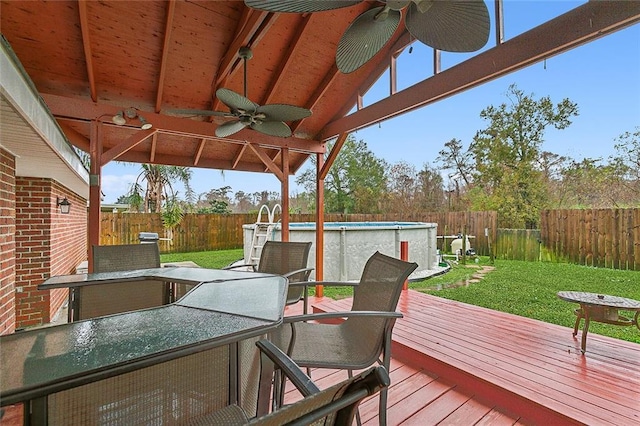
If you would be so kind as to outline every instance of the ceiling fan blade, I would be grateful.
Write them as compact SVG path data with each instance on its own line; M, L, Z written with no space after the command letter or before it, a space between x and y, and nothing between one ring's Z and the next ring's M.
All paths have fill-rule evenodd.
M269 105L259 106L256 111L257 114L262 113L267 117L263 121L296 121L311 116L311 111L307 109L291 105L281 104L271 104Z
M336 63L339 70L343 73L350 73L358 69L376 55L390 39L400 23L401 14L399 11L378 7L369 10L360 15L349 27L345 32L339 42L336 54Z
M234 117L235 115L231 113L227 112L207 110L193 109L172 109L164 112L169 115L183 115L206 116L215 116L230 117Z
M215 135L218 137L227 137L233 134L238 132L246 127L247 124L240 121L229 121L231 122L224 123L219 126L215 129Z
M232 112L241 111L249 112L251 113L255 112L258 107L259 106L247 98L231 90L225 88L221 88L216 91L216 97L227 106L230 108Z
M439 50L453 52L470 52L478 50L487 43L490 29L490 20L488 10L483 0L460 1L441 1L437 0L422 14L414 2L410 4L405 17L405 22L407 29L413 37L425 44Z
M250 126L252 129L260 132L270 136L281 137L285 138L291 136L292 134L291 130L287 124L283 122L277 121L266 121L264 122L260 122L252 123Z
M247 7L272 12L306 13L331 10L351 6L359 3L363 0L244 0Z

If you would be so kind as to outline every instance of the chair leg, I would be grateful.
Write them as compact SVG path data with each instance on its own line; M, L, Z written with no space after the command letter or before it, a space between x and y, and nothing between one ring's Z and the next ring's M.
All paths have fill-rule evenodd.
M385 388L380 391L379 412L379 422L380 426L386 426L387 422L387 417L386 419L387 411L386 409L387 405L387 389Z

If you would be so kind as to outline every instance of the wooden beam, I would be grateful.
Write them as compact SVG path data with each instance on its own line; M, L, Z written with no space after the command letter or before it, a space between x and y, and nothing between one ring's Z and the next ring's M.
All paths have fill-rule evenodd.
M212 139L224 142L244 144L248 142L255 143L260 146L279 149L285 147L297 152L310 153L324 152L324 143L320 141L301 139L295 137L285 138L273 137L246 128L229 138L217 138L213 136L217 125L213 123L197 121L186 118L181 118L160 114L145 112L145 117L152 126L161 133L169 133L189 137ZM111 105L95 103L56 95L42 94L43 98L54 116L60 121L69 120L83 121L88 122L97 117L114 115L124 108Z
M169 47L173 26L173 19L175 14L176 2L175 0L170 0L168 3L166 20L165 25L165 31L163 43L163 47L160 67L160 71L158 79L158 84L156 97L155 112L158 113L161 111L163 95L164 83L166 76L167 62L169 54Z
M344 106L338 109L334 118L335 121L343 117L351 111L354 105L358 105L358 110L362 108L362 97L381 77L388 70L388 62L380 61L371 73L370 72L365 81L361 84L356 93L349 101L345 102ZM405 31L397 39L390 50L389 56L394 55L399 55L406 47L410 45L413 40L409 33Z
M271 159L264 150L264 149L256 145L257 144L250 143L249 146L256 154L274 175L282 182L284 178L282 171Z
M348 116L340 118L330 123L322 130L320 139L328 140L340 134L351 132L416 109L513 72L601 37L629 26L640 21L640 1L591 1L474 57Z
M152 136L151 147L149 157L149 163L153 164L155 161L155 157L157 148L157 144L158 132L154 132Z
M247 148L247 144L243 144L234 157L232 165L232 169L235 169L237 166L244 153Z
M289 210L290 206L289 201L289 176L290 172L289 167L289 151L286 149L281 150L282 162L282 174L283 178L281 182L281 207L282 211L281 216L282 223L281 224L281 240L287 242L289 241L290 228L289 225L290 221Z
M199 162L202 155L202 153L206 144L206 139L202 139L198 145L198 147L196 153L194 157L194 166L197 166Z
M64 122L59 123L59 124L65 135L71 144L85 152L90 152L90 140L85 136L81 134Z
M327 158L326 162L323 165L321 169L319 169L319 179L324 180L326 177L330 168L333 164L346 140L348 136L348 133L344 133L339 135Z
M102 149L102 123L97 120L92 120L90 128L90 169L88 223L88 271L93 273L93 265L92 246L100 244L100 226L101 220L100 216L101 192L101 171L102 163L101 159Z
M322 281L324 278L323 272L324 252L324 179L320 176L322 175L321 170L325 169L324 164L324 155L320 154L316 154L316 166L317 170L316 177L316 211L315 215L316 225L315 268L315 281ZM315 287L316 296L321 297L323 296L323 286L320 285Z
M245 8L246 17L243 22L238 33L229 47L218 68L217 75L212 88L212 108L215 110L219 109L221 103L215 96L215 91L226 83L241 67L242 60L238 57L238 52L241 47L257 43L263 37L274 22L276 18L275 14L250 8Z
M124 153L128 151L145 140L159 131L153 128L148 130L141 130L132 135L128 138L118 144L107 151L102 153L101 160L101 166L103 166L109 162L118 158ZM151 158L148 160L151 161Z
M95 82L95 75L93 67L92 54L89 30L90 26L88 22L87 5L87 0L80 0L78 3L80 23L83 47L89 83L90 94L91 98L94 102L97 101L97 92Z

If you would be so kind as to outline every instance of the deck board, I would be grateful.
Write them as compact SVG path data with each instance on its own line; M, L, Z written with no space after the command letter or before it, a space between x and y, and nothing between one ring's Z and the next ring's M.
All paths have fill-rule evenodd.
M571 324L565 327L436 297L409 290L403 292L398 307L405 317L395 322L392 358L418 369L437 383L449 383L452 387L434 400L422 398L423 407L416 411L413 404L406 414L391 401L401 400L404 405L421 398L427 385L414 390L414 394L406 394L410 381L406 384L392 382L389 397L389 424L429 424L429 419L440 418L443 411L450 410L442 423L463 424L494 424L531 424L556 423L577 424L640 424L640 345L590 333L585 354L580 351L581 331L574 339ZM351 299L335 301L326 298L312 300L313 311L350 310ZM443 397L451 391L451 398Z

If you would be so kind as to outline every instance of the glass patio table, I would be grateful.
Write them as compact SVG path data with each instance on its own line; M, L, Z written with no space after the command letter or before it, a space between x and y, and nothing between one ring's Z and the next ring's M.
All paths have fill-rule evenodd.
M47 287L64 286L64 280L90 285L123 279L124 274L133 280L151 277L191 283L195 280L206 279L178 301L167 305L0 336L0 358L1 362L0 399L2 406L25 401L25 423L99 423L122 416L125 423L131 423L134 415L144 415L144 422L157 420L164 424L178 423L203 412L233 403L247 404L249 409L254 402L249 381L255 381L256 355L255 341L282 322L288 283L285 278L265 274L185 268L158 268L146 270L55 277L47 281ZM83 408L61 408L78 397L82 400ZM69 411L83 412L83 420L69 418Z
M80 307L82 291L93 290L92 287L123 283L130 283L134 286L136 282L145 282L154 279L160 286L170 282L173 286L180 284L189 287L194 286L201 282L219 282L233 280L240 280L256 276L256 274L250 275L244 271L234 271L187 267L162 267L158 268L138 269L137 270L76 274L51 277L38 286L38 290L47 290L59 288L69 288L68 322L80 320ZM173 302L172 298L168 296L162 304ZM87 319L86 315L81 319Z

